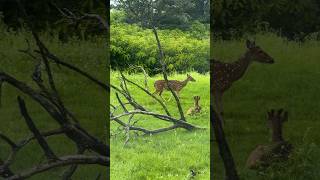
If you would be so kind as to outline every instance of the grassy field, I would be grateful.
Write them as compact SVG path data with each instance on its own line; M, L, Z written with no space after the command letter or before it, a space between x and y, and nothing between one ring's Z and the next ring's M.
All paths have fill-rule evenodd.
M105 132L107 100L108 97L106 93L87 80L64 68L60 69L53 65L54 74L57 87L67 107L78 117L80 124L92 134L102 140L106 139ZM4 84L2 95L2 106L0 109L0 131L16 141L23 139L30 134L24 121L19 112L16 96L21 95L26 101L27 107L38 128L42 131L54 129L58 127L57 123L49 117L47 113L36 103L7 84ZM50 38L46 36L42 36L49 49L54 53L65 60L83 69L92 74L104 82L107 76L105 43L105 39L96 39L95 42L72 40L68 43L64 44L60 43L56 38ZM5 72L30 85L36 87L35 83L30 79L36 62L26 55L18 52L18 49L26 49L25 37L33 42L29 33L9 33L5 31L1 31L0 38L0 71ZM11 168L15 172L21 169L26 169L45 160L43 153L38 144L32 143L20 152L15 162ZM59 155L75 154L76 150L74 144L69 140L64 137L60 136L61 137L49 138L48 141L52 149ZM74 179L84 180L93 179L100 173L102 173L102 178L106 179L106 172L105 167L91 165L89 166L81 166L74 175ZM30 178L36 180L51 179L49 180L61 179L60 175L65 169L58 168L46 173L41 174ZM2 159L6 158L10 149L3 141L0 141L0 156Z
M319 169L320 167L320 136L319 132L320 126L319 116L320 88L320 42L311 40L301 44L293 42L288 42L272 34L256 35L256 43L272 56L277 63L271 65L265 64L252 63L244 77L240 81L236 82L230 90L226 92L224 97L225 127L226 135L231 147L241 179L252 180L262 179L285 180L283 179L298 180L314 180L319 179L320 175ZM270 141L270 131L267 127L266 120L266 111L272 108L285 108L289 113L289 121L284 124L284 137L294 145L294 151L288 162L277 164L263 172L259 173L246 169L245 164L249 153L259 144L263 144ZM218 41L213 43L214 57L229 62L235 60L242 55L245 50L245 41L230 41L228 42ZM223 165L219 156L217 147L214 143L214 179L223 179L224 175Z
M125 137L123 133L116 135L118 124L111 122L111 133L115 135L110 139L111 149L111 179L123 180L125 179L136 180L153 179L151 180L161 179L170 180L175 179L177 180L188 179L191 170L195 170L197 174L195 179L209 179L210 173L210 164L209 121L209 105L210 101L209 88L209 75L202 75L195 73L190 74L197 81L189 83L181 92L181 103L185 113L189 107L193 106L193 96L197 95L201 96L200 103L202 110L201 114L192 117L187 115L187 121L195 125L207 128L206 130L198 130L193 132L189 132L183 129L179 129L151 136L145 137L140 136L136 137L132 134L132 138L126 146L124 146ZM148 97L139 90L133 87L129 86L132 94L136 99L139 102L155 112L162 112L161 107L156 104L154 100ZM165 127L169 123L164 123L153 118L140 116L139 125L152 129L160 127ZM174 115L178 115L178 111L173 97L170 101L166 101L168 108ZM133 74L126 76L130 79L143 85L143 75L139 74ZM112 72L111 83L115 85L119 85L118 78L118 72ZM154 91L153 84L155 80L162 79L162 76L157 76L149 79L150 92ZM176 74L169 77L169 79L185 80L186 75ZM115 105L118 104L113 92L111 95L111 103ZM168 100L171 95L168 91L164 93L164 98Z

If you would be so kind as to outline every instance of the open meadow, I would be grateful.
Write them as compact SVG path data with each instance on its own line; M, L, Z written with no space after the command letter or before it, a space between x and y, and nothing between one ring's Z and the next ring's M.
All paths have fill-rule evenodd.
M244 77L235 83L224 95L224 117L225 123L224 130L236 163L237 169L241 179L250 180L268 179L279 180L289 179L292 180L317 180L320 176L320 136L319 132L320 128L319 106L320 100L320 42L312 39L303 43L289 42L271 33L257 34L255 37L256 44L274 58L275 64L261 64L254 62L250 65ZM268 143L271 139L271 135L270 130L267 126L267 111L272 108L276 109L283 108L289 112L289 120L285 123L283 128L284 138L293 144L294 150L288 161L274 165L263 172L257 172L246 168L245 165L250 152L258 145ZM213 53L213 57L226 62L236 61L245 51L245 41L234 40L232 41L216 41L212 43ZM215 179L223 179L224 175L223 165L216 145L214 142L214 160L214 173L213 175Z
M111 151L111 179L123 180L127 179L134 180L153 179L178 180L190 178L192 169L196 174L195 179L210 179L210 132L209 107L210 103L209 82L209 74L203 75L193 72L189 74L197 81L195 82L189 82L185 88L180 93L180 99L184 113L194 104L193 96L201 96L200 103L202 110L200 114L193 116L186 115L188 122L195 125L206 128L205 130L197 130L190 132L183 129L177 129L150 136L136 136L132 133L128 143L124 146L125 138L122 130L118 130L119 125L115 122L111 120L111 137L110 141ZM134 86L129 86L128 88L137 101L154 112L164 113L160 106L156 102L156 101ZM168 126L168 123L149 117L141 116L135 118L140 120L137 125L152 129ZM165 91L163 96L170 112L177 117L178 111L174 98L168 101L171 96L170 91ZM126 74L127 78L143 86L144 78L144 74ZM119 72L113 71L111 74L111 84L119 86ZM164 79L159 75L148 79L148 85L150 92L154 92L153 82L159 79ZM186 79L186 74L174 74L169 76L169 79L173 79L182 80ZM114 105L118 105L114 92L112 92L110 102Z
M59 68L54 64L52 64L54 78L59 92L65 104L79 120L81 125L90 133L103 141L107 140L106 133L107 135L106 122L107 94L93 83L63 67ZM7 83L4 82L1 97L0 120L0 131L15 141L24 139L31 134L27 126L25 121L20 113L17 101L17 96L20 95L25 99L28 110L36 125L42 132L58 128L58 124L49 116L47 112L30 98L18 91ZM84 41L73 39L66 43L61 43L57 37L52 37L43 33L40 37L50 50L65 61L74 65L88 72L102 81L106 82L107 74L105 43L105 39L99 37L93 41ZM36 84L31 77L37 62L29 56L18 51L19 50L24 50L28 47L25 38L29 39L32 48L35 48L32 37L29 33L23 31L19 32L9 32L5 30L1 30L0 37L0 72L4 72L26 83L32 87L37 88ZM32 142L17 155L15 163L10 168L15 172L22 169L28 169L46 160L42 150L37 142ZM63 136L55 136L47 139L50 146L57 155L66 155L73 154L77 151L73 142ZM86 166L80 166L72 178L81 180L94 179L100 172L102 180L106 178L107 174L105 166L91 165ZM36 180L41 180L45 179L56 180L61 179L61 175L67 168L59 168L34 176L29 179ZM10 151L10 147L2 141L0 141L0 155L1 159L6 159Z

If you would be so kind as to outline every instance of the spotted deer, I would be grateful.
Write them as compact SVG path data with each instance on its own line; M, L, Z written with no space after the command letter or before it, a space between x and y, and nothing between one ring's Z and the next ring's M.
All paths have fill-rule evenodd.
M187 114L188 115L194 115L201 112L201 106L199 105L200 97L201 96L194 96L194 106L188 109Z
M248 41L247 39L246 44L247 49L243 56L236 61L231 63L225 63L218 61L212 58L210 62L211 76L211 87L217 111L222 115L223 111L222 99L224 92L228 90L232 85L236 81L240 79L245 73L251 62L255 61L261 63L265 63L270 64L274 63L274 59L270 56L258 46L256 46L255 42Z
M292 144L284 140L282 135L283 125L284 122L288 121L288 112L281 113L284 111L281 109L277 111L273 110L271 110L268 114L268 118L267 118L270 129L271 127L272 133L272 140L270 143L262 145L258 145L250 154L247 160L246 165L248 168L253 169L258 169L265 168L272 164L274 162L281 160L286 160L288 157L293 148Z
M168 80L168 84L173 91L177 93L178 97L180 92L186 85L187 85L189 81L195 82L196 80L188 74L187 73L187 77L184 81L172 80ZM155 80L154 86L156 90L153 94L159 94L159 96L161 96L164 90L169 90L165 80L157 80L156 82Z

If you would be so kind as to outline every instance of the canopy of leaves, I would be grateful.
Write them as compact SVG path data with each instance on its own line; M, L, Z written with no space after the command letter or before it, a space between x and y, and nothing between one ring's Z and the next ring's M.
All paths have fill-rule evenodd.
M35 29L39 31L43 31L47 30L54 31L54 30L65 35L74 36L74 35L81 36L82 31L86 31L86 33L97 34L96 25L89 26L91 25L89 23L80 25L80 27L74 27L67 23L62 21L63 18L61 14L57 9L57 7L62 8L66 8L72 12L77 13L91 13L98 14L106 19L110 18L108 17L107 8L108 6L105 1L95 0L34 0L21 0L26 10L30 17ZM16 0L0 0L0 10L4 17L4 22L12 29L20 29L23 25L23 20L22 13L18 10Z
M215 35L223 38L224 39L228 39L241 36L245 34L263 30L270 30L278 32L281 35L293 40L301 40L309 34L320 30L320 21L319 17L320 13L320 2L316 0L215 0L211 2L211 7L212 19L211 17L212 30Z
M134 23L140 23L144 21L149 21L154 25L160 28L167 29L174 29L178 28L184 30L188 29L192 23L192 21L198 21L204 23L209 23L210 16L209 15L209 0L187 0L189 1L181 0L117 0L117 5L115 8L123 10L127 14L126 18L126 22L131 24Z

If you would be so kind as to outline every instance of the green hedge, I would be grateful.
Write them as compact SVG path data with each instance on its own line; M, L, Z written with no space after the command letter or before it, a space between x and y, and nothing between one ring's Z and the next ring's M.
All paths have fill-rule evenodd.
M150 29L144 29L134 24L118 23L111 23L111 68L117 70L127 70L133 65L139 65L144 67L150 75L158 74L161 70L160 65L158 62L158 49L156 43L155 37ZM194 70L200 73L204 73L209 71L208 58L209 60L209 31L206 31L207 27L200 23L195 23L193 27L195 29L187 32L179 30L159 30L159 37L163 47L166 57L166 62L170 71L183 72L191 70Z

